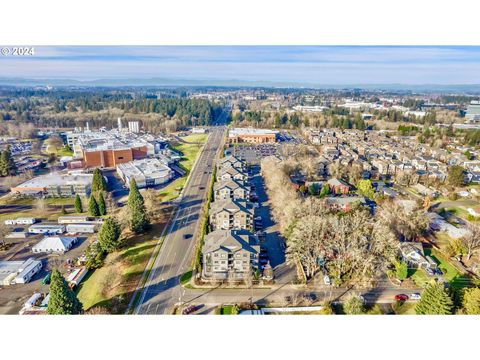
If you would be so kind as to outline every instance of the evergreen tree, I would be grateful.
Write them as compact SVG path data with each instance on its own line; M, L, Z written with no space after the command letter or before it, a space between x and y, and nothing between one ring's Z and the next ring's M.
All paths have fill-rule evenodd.
M8 146L5 151L1 152L0 155L0 176L4 177L9 176L16 175L17 171L17 168L10 150L10 147Z
M62 275L57 269L53 269L51 276L50 292L49 301L47 309L47 313L51 315L66 315L79 314L83 311L81 302L77 298L74 292L69 287L66 281Z
M81 199L79 195L77 194L76 193L74 204L75 209L77 213L83 213L83 207Z
M89 200L89 212L91 216L100 216L100 212L99 210L98 203L92 193Z
M94 193L98 191L107 191L107 184L104 177L103 176L100 169L96 168L93 173L92 183L91 190Z
M144 200L138 189L135 179L130 180L130 188L128 200L128 206L130 214L130 226L132 231L136 233L141 233L147 230L149 226L149 220L146 211L145 207Z
M325 197L329 194L330 190L328 183L325 183L322 188L319 196L321 197L319 198L323 198Z
M108 217L104 222L99 232L98 237L98 241L101 247L104 251L108 253L112 252L117 249L118 249L121 243L119 240L121 232L120 226L114 218Z
M467 315L480 315L480 288L469 288L471 289L466 289L463 298L463 306L464 310Z
M85 265L87 269L92 270L101 267L106 256L106 253L102 248L99 242L98 241L93 243L88 246L85 252Z
M416 314L425 315L445 315L452 314L453 310L453 302L451 298L447 292L443 284L437 283L429 283L422 294L421 299L417 304L415 308Z
M353 295L352 295L344 302L343 307L345 314L352 315L359 315L365 313L364 301L359 296Z
M98 206L100 215L102 215L102 216L107 214L107 212L105 200L103 195L103 191L100 191L99 193L98 202Z
M397 260L394 262L395 270L395 274L397 278L398 279L402 281L406 279L408 276L408 268L407 263L403 260Z

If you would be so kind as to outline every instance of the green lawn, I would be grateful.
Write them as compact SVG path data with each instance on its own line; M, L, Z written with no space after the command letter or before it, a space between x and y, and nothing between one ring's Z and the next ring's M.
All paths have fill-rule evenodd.
M66 156L73 156L74 152L69 147L65 146L59 149L58 148L57 154L59 157Z
M223 315L234 315L238 314L236 312L235 305L223 305L220 309L220 314Z
M174 149L182 154L182 159L179 164L183 168L189 172L192 168L195 161L200 150L202 145L196 144L192 144L178 143L174 148Z
M193 271L192 270L183 274L180 279L180 283L183 285L185 285L189 283L192 277L193 273Z
M182 137L180 138L188 142L199 142L204 143L206 140L208 136L208 134L191 134L185 137Z
M193 144L189 144L179 143L173 148L177 151L183 154L182 159L179 163L180 166L187 171L186 175L173 181L173 182L164 188L160 190L160 194L159 194L161 201L169 201L179 196L181 191L185 185L187 177L193 166L199 154L200 148L201 150L201 145ZM197 141L206 142L207 134L193 134L183 138L187 141Z

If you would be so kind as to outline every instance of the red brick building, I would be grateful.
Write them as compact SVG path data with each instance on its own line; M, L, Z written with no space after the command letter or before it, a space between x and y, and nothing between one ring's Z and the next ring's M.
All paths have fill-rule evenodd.
M147 157L147 149L144 145L143 147L139 147L126 149L107 149L103 150L83 151L83 162L85 167L94 167L113 168L120 164L128 162L134 160L143 159Z

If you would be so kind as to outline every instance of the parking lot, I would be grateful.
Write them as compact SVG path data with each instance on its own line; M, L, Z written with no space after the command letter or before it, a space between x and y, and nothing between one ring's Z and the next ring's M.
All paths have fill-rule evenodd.
M279 236L278 225L272 220L266 192L263 179L260 175L260 166L251 166L252 173L251 184L253 187L258 199L259 206L256 210L255 217L261 217L261 221L262 225L259 231L264 232L265 236L261 236L261 245L262 253L266 253L271 266L274 271L274 279L277 284L286 284L294 281L296 274L294 268L286 264L285 257L285 246L284 239Z

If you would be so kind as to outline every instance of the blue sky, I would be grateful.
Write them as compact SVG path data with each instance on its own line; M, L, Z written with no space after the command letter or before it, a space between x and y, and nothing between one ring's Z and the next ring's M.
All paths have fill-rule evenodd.
M385 46L225 46L35 46L35 57L26 57L0 56L0 77L43 78L56 78L86 80L121 78L155 78L201 80L227 80L299 83L307 85L342 84L480 84L480 47L440 46L389 47Z

